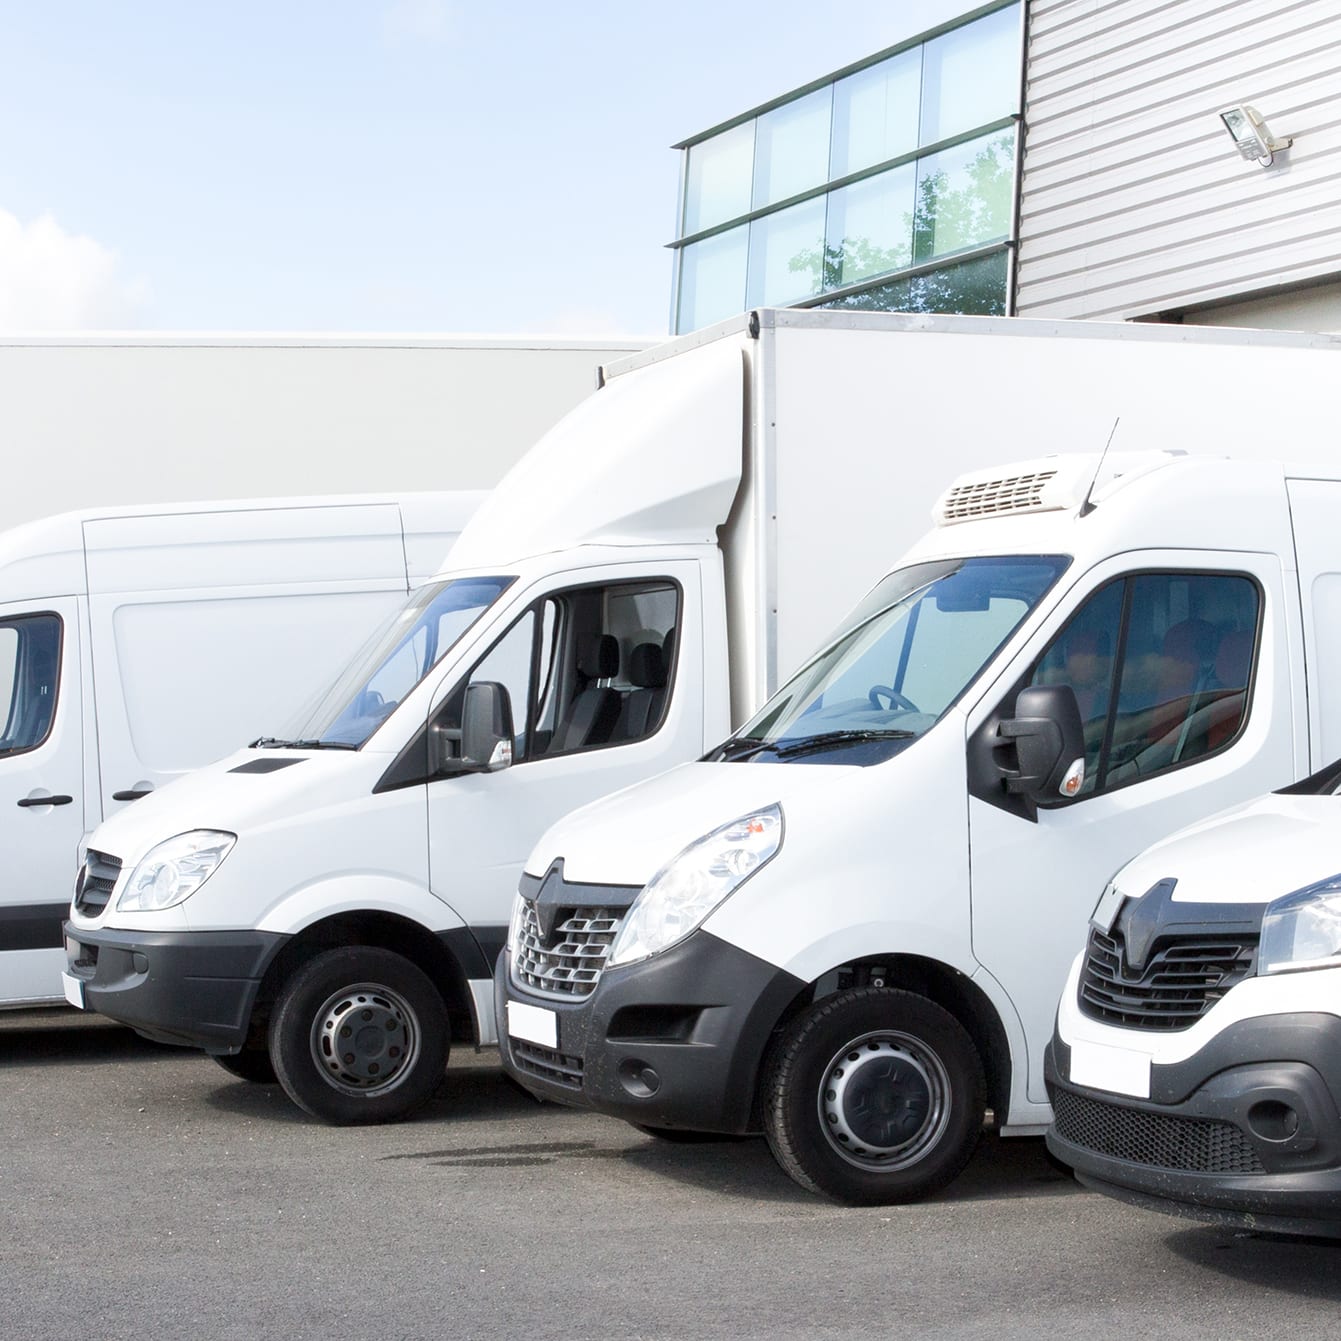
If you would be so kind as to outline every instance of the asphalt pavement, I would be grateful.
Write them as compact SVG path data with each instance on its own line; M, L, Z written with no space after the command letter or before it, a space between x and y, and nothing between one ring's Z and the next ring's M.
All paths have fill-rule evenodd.
M613 1120L534 1102L504 1077L493 1053L456 1052L437 1099L415 1120L391 1127L330 1129L301 1114L276 1087L239 1082L202 1055L151 1044L97 1018L59 1010L0 1015L0 1116L7 1139L0 1180L0 1338L28 1341L270 1337L383 1341L479 1337L602 1338L1094 1337L1240 1338L1334 1333L1341 1290L1341 1246L1205 1227L1125 1206L1082 1189L1048 1162L1041 1140L984 1139L965 1174L939 1199L907 1207L851 1209L806 1194L777 1169L761 1139L672 1145Z

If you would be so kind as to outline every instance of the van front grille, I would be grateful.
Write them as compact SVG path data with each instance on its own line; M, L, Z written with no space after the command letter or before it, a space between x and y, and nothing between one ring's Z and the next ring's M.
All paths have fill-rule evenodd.
M623 909L604 907L576 907L559 910L552 933L547 937L542 934L534 902L524 900L519 935L513 959L513 975L517 984L532 991L577 999L586 997L593 991L622 922Z
M1079 1007L1087 1016L1128 1027L1155 1030L1178 1030L1190 1027L1234 986L1253 972L1258 939L1251 935L1204 935L1168 938L1150 955L1141 970L1133 970L1127 961L1124 939L1117 929L1108 934L1092 927L1079 986Z
M582 1090L583 1076L583 1061L581 1057L564 1054L557 1051L512 1038L508 1043L513 1063L519 1071L560 1086L577 1091Z
M86 916L96 917L105 909L122 870L122 862L120 858L90 849L86 851L86 860L77 877L74 896L74 905L77 911Z

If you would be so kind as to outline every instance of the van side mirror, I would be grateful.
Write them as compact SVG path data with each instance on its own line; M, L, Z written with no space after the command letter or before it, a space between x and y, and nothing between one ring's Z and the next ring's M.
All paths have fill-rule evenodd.
M1078 793L1084 780L1085 747L1082 722L1076 696L1070 684L1026 687L1018 694L1013 717L998 723L996 746L1014 745L1015 762L1013 768L1000 761L997 765L1009 793L1022 795L1035 803L1059 797L1070 799Z
M461 733L461 763L467 771L493 772L511 766L513 751L513 721L509 695L505 686L496 682L480 681L467 686L464 698Z

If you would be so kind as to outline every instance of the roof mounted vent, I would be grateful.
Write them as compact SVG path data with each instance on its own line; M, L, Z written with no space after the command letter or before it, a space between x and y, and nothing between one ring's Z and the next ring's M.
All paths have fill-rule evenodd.
M981 519L1079 509L1092 485L1100 486L1164 464L1182 452L1153 452L1100 455L1092 452L1024 461L959 476L932 509L934 521L940 527Z

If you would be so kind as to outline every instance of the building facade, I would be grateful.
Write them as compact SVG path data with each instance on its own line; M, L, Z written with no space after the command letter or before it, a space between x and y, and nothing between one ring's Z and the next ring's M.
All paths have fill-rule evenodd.
M758 305L817 306L1341 330L1341 0L998 0L967 9L959 18L684 141L671 327L678 334ZM1239 151L1221 114L1246 104L1262 117L1274 151Z
M994 0L941 27L824 78L677 145L683 152L672 322L674 333L688 331L756 305L788 305L995 313L1009 310L1011 243L1014 237L1023 40L1022 0Z

